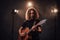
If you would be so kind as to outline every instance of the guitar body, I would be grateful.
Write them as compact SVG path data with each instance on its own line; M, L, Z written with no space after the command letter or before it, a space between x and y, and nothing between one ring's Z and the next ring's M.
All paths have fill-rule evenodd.
M24 36L18 36L18 40L28 40L28 35Z
M26 29L22 30L22 33L27 33L29 30L29 28L24 28ZM25 34L24 37L21 38L24 40L28 40L28 34Z
M32 37L28 35L29 29L30 28L26 28L20 32L25 33L25 35L24 36L20 36L20 38L18 39L23 40L27 40L31 38Z

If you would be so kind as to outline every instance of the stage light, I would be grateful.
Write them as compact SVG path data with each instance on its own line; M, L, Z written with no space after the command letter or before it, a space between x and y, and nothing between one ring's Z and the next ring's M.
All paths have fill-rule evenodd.
M58 9L54 8L54 13L57 13L58 11Z
M14 12L18 13L19 11L20 10L16 10L15 8Z
M27 5L28 7L32 7L33 6L32 2L28 2Z
M57 17L58 9L53 7L52 9L51 7L51 11L50 15L55 17L56 15Z
M53 8L52 10L51 8L51 13L57 13L58 11L58 9L57 8Z

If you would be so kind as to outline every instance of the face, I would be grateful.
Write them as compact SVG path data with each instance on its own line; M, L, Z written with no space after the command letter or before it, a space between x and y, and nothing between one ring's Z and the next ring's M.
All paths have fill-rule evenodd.
M31 18L35 17L34 16L34 11L32 10L31 9L30 14Z

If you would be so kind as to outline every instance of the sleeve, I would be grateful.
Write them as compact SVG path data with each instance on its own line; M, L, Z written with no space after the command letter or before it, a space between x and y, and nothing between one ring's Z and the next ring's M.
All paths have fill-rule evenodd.
M25 22L27 21L23 22L23 24L21 25L23 28L24 29L25 28L27 23Z

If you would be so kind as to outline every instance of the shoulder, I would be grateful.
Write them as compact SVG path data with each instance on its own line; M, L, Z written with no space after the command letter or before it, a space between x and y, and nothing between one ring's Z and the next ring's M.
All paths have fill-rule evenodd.
M29 21L25 20L24 21L21 26L25 28L27 26L28 22Z
M24 20L23 24L27 24L29 21L28 20Z

